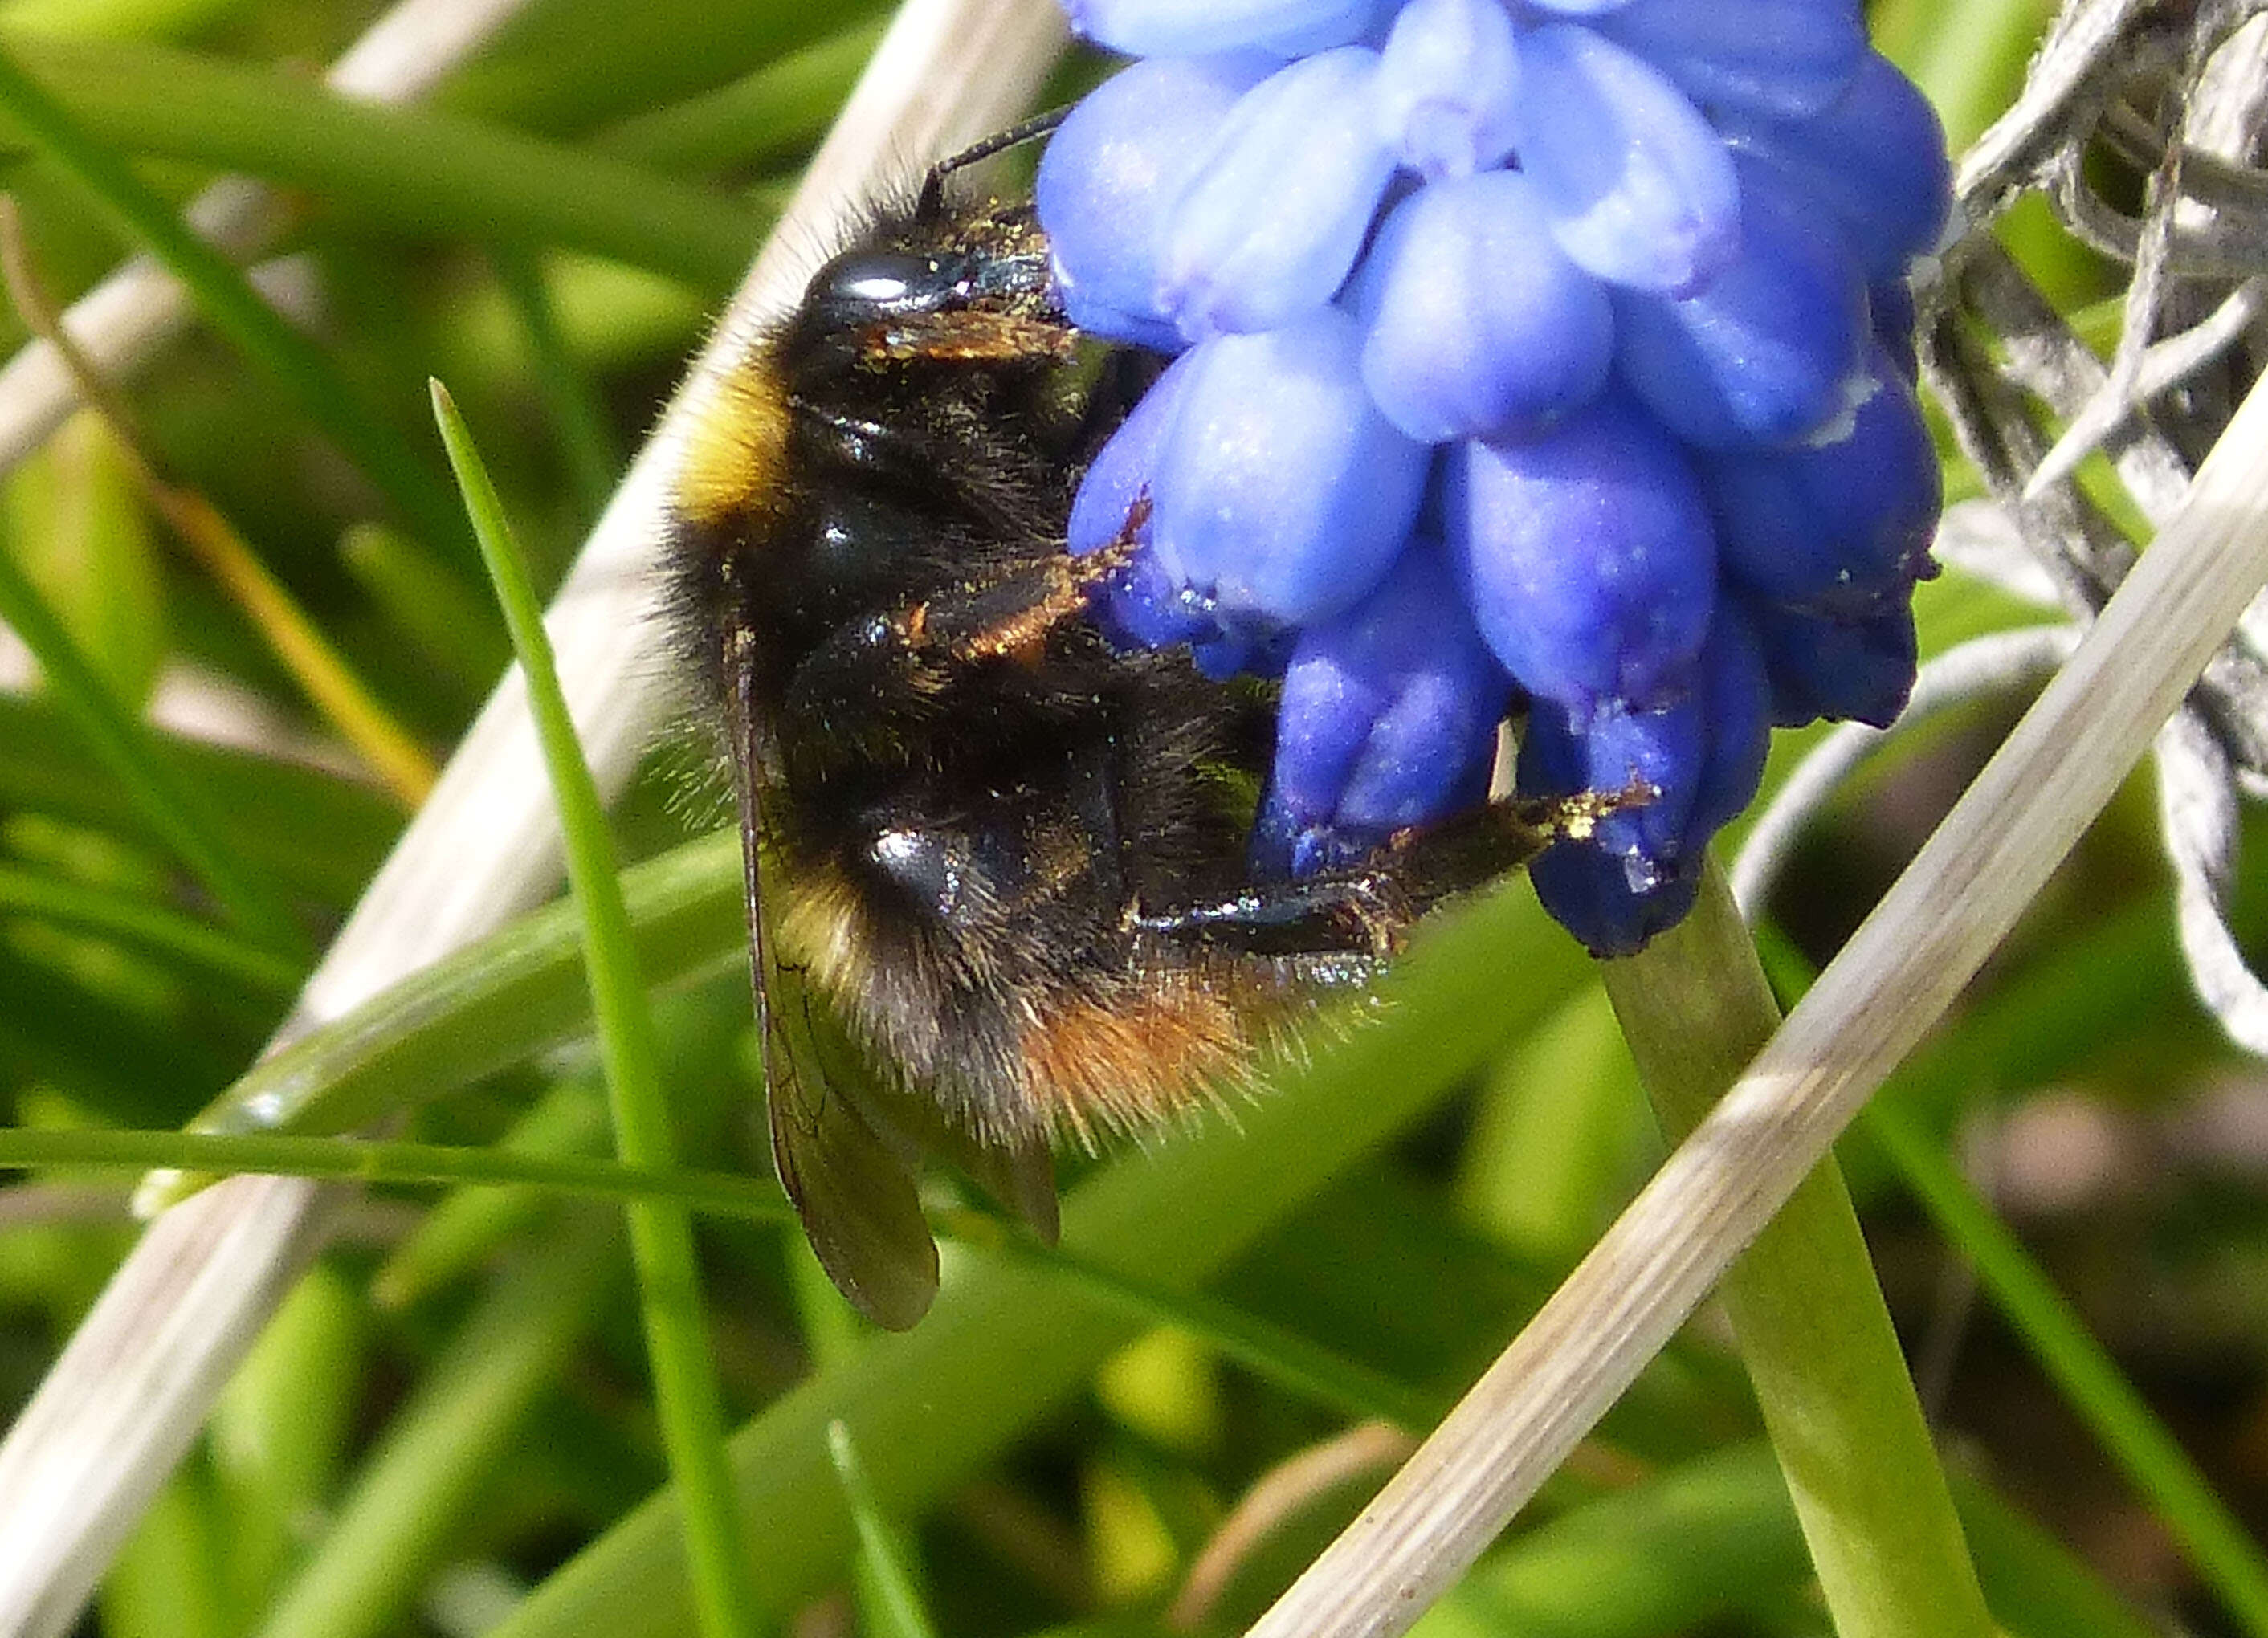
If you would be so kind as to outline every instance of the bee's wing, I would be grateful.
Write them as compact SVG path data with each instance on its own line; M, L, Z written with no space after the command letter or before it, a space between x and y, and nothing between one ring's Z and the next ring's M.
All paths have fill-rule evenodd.
M1052 1154L1045 1141L1035 1139L1009 1149L968 1142L946 1150L946 1156L997 1203L1015 1214L1040 1239L1051 1245L1058 1242L1060 1229Z
M1043 1136L1030 1136L1013 1143L981 1138L943 1115L934 1101L887 1083L867 1083L865 1091L876 1100L876 1116L893 1131L905 1135L918 1150L939 1157L961 1171L998 1205L1013 1214L1041 1239L1052 1245L1059 1238L1059 1216L1051 1149Z
M927 1311L939 1287L939 1259L909 1171L842 1087L829 1083L821 1038L831 1025L801 984L776 984L770 1004L759 1003L764 1032L770 1138L776 1166L814 1252L834 1283L860 1311L887 1329L908 1329Z
M732 755L740 814L755 1010L764 1065L770 1139L776 1167L816 1256L835 1284L862 1313L890 1330L908 1329L927 1311L939 1286L938 1258L910 1173L848 1097L828 1083L818 1036L833 1024L799 983L784 982L767 939L759 864L762 807L748 672L737 666L728 693Z

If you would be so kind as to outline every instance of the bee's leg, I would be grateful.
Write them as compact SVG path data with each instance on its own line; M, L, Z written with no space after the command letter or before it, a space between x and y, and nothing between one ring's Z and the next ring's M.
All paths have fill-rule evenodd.
M1256 885L1227 898L1147 911L1138 907L1127 918L1130 929L1181 944L1242 955L1283 957L1341 953L1372 957L1390 954L1413 915L1395 884L1385 872L1366 870L1292 882Z
M899 707L918 712L945 709L961 669L976 663L1035 658L1050 633L1083 613L1096 588L1123 564L1134 548L1134 535L1149 515L1146 499L1132 508L1119 537L1095 552L1076 558L1060 553L999 580L932 598L844 626L816 648L797 670L789 694L790 709L819 721L843 720L858 713Z
M1146 495L1135 502L1117 535L1101 548L1079 557L1057 553L1037 567L949 599L933 599L913 612L932 643L950 657L964 661L1012 657L1033 654L1055 628L1084 613L1095 592L1129 562L1151 511Z
M1560 837L1587 837L1599 817L1651 797L1651 790L1636 784L1619 793L1585 792L1563 799L1500 799L1434 825L1400 831L1359 864L1296 881L1256 883L1226 899L1149 911L1138 907L1129 920L1131 929L1177 942L1259 957L1345 953L1373 957L1391 955L1415 919L1445 899L1479 888L1524 864Z

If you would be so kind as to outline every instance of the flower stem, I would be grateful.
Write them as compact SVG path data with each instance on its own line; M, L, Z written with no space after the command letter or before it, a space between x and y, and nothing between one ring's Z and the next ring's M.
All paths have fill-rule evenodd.
M1993 1629L1849 1198L1831 1157L1815 1170L1724 1279L1719 1295L1734 1328L1839 1638L1987 1638ZM1720 871L1712 860L1694 913L1634 958L1602 963L1603 980L1658 1117L1673 1142L1690 1133L1778 1026L1778 1010Z

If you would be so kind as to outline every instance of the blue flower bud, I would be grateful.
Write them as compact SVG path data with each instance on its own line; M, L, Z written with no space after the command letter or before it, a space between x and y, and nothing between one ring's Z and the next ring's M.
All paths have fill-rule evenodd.
M1521 37L1521 167L1542 189L1558 242L1578 265L1609 282L1677 295L1701 290L1732 255L1739 239L1739 193L1731 161L1714 128L1660 72L1587 27L1552 24Z
M1771 687L1772 724L1793 728L1818 720L1852 720L1886 728L1904 708L1912 687L1918 662L1917 634L1910 604L1895 606L1870 618L1847 622L1760 602L1747 606L1764 650Z
M1068 551L1082 557L1118 542L1152 495L1160 446L1171 425L1189 376L1187 356L1173 364L1150 387L1088 466L1073 502L1066 529ZM1125 568L1116 572L1090 602L1097 622L1108 638L1120 648L1167 647L1217 636L1218 629L1204 610L1183 597L1178 584L1160 567L1149 543L1152 532L1146 525L1136 533L1141 547Z
M1483 635L1503 664L1530 693L1583 716L1612 699L1646 708L1684 686L1708 627L1716 570L1715 545L1705 504L1684 452L1650 415L1626 398L1609 394L1532 443L1468 443L1454 447L1447 466L1443 513L1447 536Z
M1556 844L1532 863L1531 875L1545 907L1598 955L1627 955L1683 917L1694 901L1710 837L1749 803L1760 782L1768 740L1768 687L1755 635L1737 607L1720 606L1707 643L1678 697L1650 711L1611 706L1591 717L1572 716L1547 701L1534 705L1519 759L1519 789L1524 796L1563 796L1584 790L1615 790L1641 779L1654 790L1647 803L1604 817L1589 841Z
M1287 323L1329 303L1353 267L1395 164L1379 129L1375 107L1378 53L1351 46L1306 58L1282 70L1246 93L1217 133L1169 216L1160 260L1160 305L1192 342L1219 332L1256 332Z
M1701 663L1711 739L1701 777L1695 790L1686 834L1688 847L1697 854L1707 840L1746 809L1762 784L1770 744L1770 685L1761 644L1753 623L1737 599L1719 595Z
M1194 348L1174 368L1189 377L1155 459L1153 550L1173 583L1206 601L1227 634L1246 635L1316 623L1351 606L1381 581L1412 530L1430 463L1431 450L1397 432L1380 414L1359 380L1358 327L1349 314L1328 307L1299 322L1258 334L1218 336Z
M1289 662L1298 633L1286 629L1219 636L1191 643L1192 661L1202 674L1217 682L1239 675L1270 679L1281 678Z
M1087 40L1130 55L1194 55L1256 46L1287 56L1354 41L1371 27L1375 10L1373 0L1063 0L1072 31Z
M1519 70L1513 24L1500 0L1410 0L1397 17L1382 51L1377 95L1381 133L1401 163L1431 179L1463 176L1499 164L1514 148Z
M1933 108L1917 88L1888 60L1870 51L1842 96L1815 117L1787 122L1728 115L1723 121L1729 146L1769 165L1837 221L1868 281L1903 278L1911 259L1935 250L1951 206L1951 173L1944 134Z
M1705 290L1683 300L1626 290L1616 293L1617 363L1626 382L1675 433L1705 448L1728 450L1779 446L1812 433L1847 410L1863 386L1867 308L1859 274L1833 226L1806 215L1776 179L1750 164L1741 167L1742 234L1738 253Z
M1091 463L1082 480L1067 525L1067 547L1072 556L1083 556L1118 543L1131 527L1138 548L1126 564L1114 572L1089 600L1094 621L1108 640L1121 650L1188 647L1198 671L1217 680L1236 674L1279 676L1290 656L1292 632L1229 632L1210 597L1180 582L1160 564L1142 509L1150 497L1161 449L1192 373L1185 354L1154 382Z
M1034 193L1039 217L1048 234L1057 291L1071 322L1092 333L1163 350L1178 350L1182 337L1158 305L1159 260L1169 213L1240 97L1280 65L1263 54L1245 52L1203 58L1157 58L1133 63L1105 82L1074 107L1051 138L1040 161Z
M1351 299L1367 327L1362 357L1363 378L1388 419L1412 437L1437 443L1462 437L1531 437L1594 397L1606 381L1613 357L1613 315L1603 288L1566 259L1549 235L1535 185L1517 171L1492 171L1426 186L1397 204L1388 216L1358 276Z
M1894 361L1878 349L1872 357L1877 386L1839 440L1771 453L1717 457L1701 461L1699 469L1717 520L1720 562L1727 577L1767 600L1848 621L1880 614L1908 599L1914 582L1937 572L1928 553L1941 502L1941 470L1919 407Z
M1739 108L1769 118L1799 118L1817 113L1842 93L1869 51L1859 0L1632 0L1594 23L1599 32L1652 62L1696 101L1713 110Z
M1359 861L1395 833L1476 805L1484 798L1512 683L1473 628L1440 543L1414 540L1381 584L1353 609L1301 633L1285 673L1274 767L1255 831L1256 864L1297 878Z
M1876 281L1868 287L1870 328L1874 342L1896 366L1903 378L1910 386L1918 385L1917 313L1912 289L1903 277Z

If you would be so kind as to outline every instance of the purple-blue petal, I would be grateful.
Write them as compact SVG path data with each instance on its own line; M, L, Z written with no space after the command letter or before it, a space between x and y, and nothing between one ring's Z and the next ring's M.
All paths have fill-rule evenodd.
M1631 956L1684 918L1697 899L1701 871L1697 862L1667 871L1588 844L1562 842L1545 850L1529 866L1530 879L1544 908L1598 959Z
M1716 548L1705 501L1684 452L1640 406L1609 394L1531 443L1466 443L1454 446L1447 467L1444 526L1481 632L1508 671L1532 694L1586 713L1610 698L1647 705L1683 685L1706 633L1716 576Z
M1859 409L1846 436L1831 442L1764 454L1721 456L1703 460L1700 470L1716 516L1720 562L1727 577L1762 599L1847 621L1879 614L1908 599L1914 582L1936 573L1929 551L1942 498L1940 466L1919 406L1895 362L1878 348L1872 357L1876 389Z
M1552 24L1522 36L1521 165L1543 191L1559 244L1578 264L1603 280L1677 295L1702 289L1730 257L1739 241L1739 190L1729 158L1717 132L1678 89L1658 70L1587 27Z
M1902 277L1877 281L1868 286L1870 327L1874 342L1896 364L1908 386L1918 385L1917 310L1911 286Z
M1868 307L1859 270L1833 226L1805 213L1777 180L1747 164L1742 167L1742 234L1738 254L1703 291L1682 300L1631 291L1616 292L1617 366L1633 390L1679 437L1707 449L1733 450L1780 446L1811 434L1847 411L1863 385Z
M1500 0L1410 0L1396 18L1381 54L1376 102L1381 133L1401 163L1429 178L1464 176L1496 165L1510 154L1515 143L1519 69L1513 23Z
M1374 116L1378 53L1349 46L1294 62L1246 93L1218 131L1167 218L1160 265L1159 305L1192 342L1221 332L1249 333L1285 324L1329 303L1353 266L1395 165Z
M1710 731L1708 753L1689 816L1689 844L1697 851L1713 834L1745 810L1760 788L1769 752L1771 694L1761 643L1748 613L1736 599L1719 596L1701 662Z
M1076 557L1114 545L1137 518L1141 503L1152 496L1160 446L1173 423L1190 373L1186 355L1154 382L1089 465L1077 492L1067 525L1068 549ZM1116 574L1092 603L1097 623L1122 648L1163 647L1218 636L1216 623L1182 596L1179 584L1160 567L1149 543L1152 529L1137 532L1142 545L1129 565Z
M1602 287L1568 260L1549 236L1535 185L1520 172L1493 171L1429 185L1396 205L1386 217L1351 296L1367 327L1362 361L1364 380L1388 419L1413 437L1437 443L1462 437L1531 437L1594 398L1607 379L1613 356L1613 313Z
M1358 860L1399 830L1443 818L1484 800L1512 684L1464 613L1462 594L1439 543L1421 539L1412 541L1382 584L1353 609L1301 633L1285 674L1273 770L1256 829L1256 854L1296 877Z
M1072 322L1094 334L1167 350L1180 346L1179 334L1157 304L1166 218L1241 96L1280 65L1259 53L1246 52L1201 58L1155 58L1130 64L1079 102L1051 138L1040 161L1034 193L1038 216L1049 239L1057 290Z
M1257 46L1288 56L1356 40L1371 26L1375 9L1372 0L1064 0L1064 10L1075 33L1114 50L1136 56L1193 55Z
M1705 754L1706 726L1697 693L1690 692L1671 705L1643 712L1613 710L1598 716L1573 718L1547 701L1533 706L1520 753L1518 786L1522 796L1565 796L1586 790L1616 790L1643 779L1656 793L1645 805L1609 816L1589 840L1553 845L1530 863L1531 879L1545 908L1598 956L1631 954L1690 910L1698 879L1697 863L1678 846Z
M1519 762L1519 788L1525 796L1560 796L1583 790L1615 790L1639 779L1654 788L1648 802L1602 818L1590 840L1553 846L1530 867L1537 891L1547 909L1598 955L1627 955L1682 918L1693 903L1711 836L1750 801L1761 780L1768 739L1768 686L1756 637L1739 609L1721 606L1684 692L1660 708L1635 711L1614 706L1586 718L1543 701L1533 707Z
M1349 314L1327 307L1303 321L1257 334L1217 336L1192 349L1174 368L1189 371L1188 385L1157 456L1153 541L1159 562L1177 584L1208 600L1225 630L1233 634L1314 624L1351 606L1381 581L1412 529L1430 463L1431 450L1398 432L1380 414L1359 380L1358 327Z
M1943 130L1930 104L1911 81L1884 57L1870 52L1842 96L1815 116L1791 122L1730 116L1724 122L1730 146L1771 166L1838 222L1869 281L1903 278L1911 260L1936 249L1951 206L1951 173Z
M1712 111L1739 109L1772 119L1800 118L1818 113L1842 94L1868 53L1867 40L1858 0L1632 0L1594 24L1602 33L1649 61L1698 103Z
M1771 719L1775 726L1797 727L1818 720L1850 720L1886 728L1903 709L1911 693L1917 669L1918 641L1911 604L1898 606L1866 620L1845 621L1754 601L1748 608L1764 652L1771 690Z

